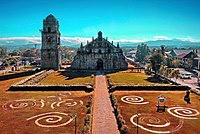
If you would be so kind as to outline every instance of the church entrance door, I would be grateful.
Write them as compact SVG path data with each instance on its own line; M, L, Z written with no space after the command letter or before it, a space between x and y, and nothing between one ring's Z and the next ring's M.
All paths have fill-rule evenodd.
M102 59L98 59L97 62L97 70L103 70L103 60Z

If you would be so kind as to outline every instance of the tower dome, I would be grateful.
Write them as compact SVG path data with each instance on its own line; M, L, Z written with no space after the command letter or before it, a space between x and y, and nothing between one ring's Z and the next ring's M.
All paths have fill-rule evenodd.
M57 19L51 14L46 17L46 21L57 21Z

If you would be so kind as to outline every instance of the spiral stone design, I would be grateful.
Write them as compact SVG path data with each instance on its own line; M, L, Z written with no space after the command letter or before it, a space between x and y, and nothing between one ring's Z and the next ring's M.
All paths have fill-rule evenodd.
M144 99L142 97L138 96L125 96L121 98L122 101L126 103L133 104L147 104L150 102L144 102Z
M73 117L66 113L56 112L48 112L50 113L45 113L37 115L34 116L27 119L26 120L28 121L34 119L35 119L35 123L37 126L44 127L59 127L64 126L70 123L71 121L72 123Z
M57 95L63 97L71 95L71 92L62 92L64 93L60 93Z
M173 108L168 108L168 110L167 111L172 115L179 118L188 119L199 119L196 117L194 117L199 115L199 112L195 109L184 107L171 107Z
M44 101L49 102L61 101L63 99L57 96L47 96L44 100Z
M154 115L144 115L138 114L139 118L138 127L139 127L144 130L152 133L156 133L160 134L171 133L178 131L183 125L183 119L179 120L179 124L175 127L173 125L173 129L172 126L169 120L159 117L158 117ZM137 125L137 124L134 120L137 116L138 115L133 115L130 119L131 123L135 125L136 127ZM164 131L161 131L163 127Z
M9 102L3 105L2 108L6 110L14 110L23 109L28 107L32 107L36 105L36 100L32 99L24 99L20 100L16 100L12 102Z
M54 102L51 104L51 108L53 109L58 108L69 108L74 107L72 108L77 107L83 105L83 102L81 100L77 101L72 99L68 99L58 102Z

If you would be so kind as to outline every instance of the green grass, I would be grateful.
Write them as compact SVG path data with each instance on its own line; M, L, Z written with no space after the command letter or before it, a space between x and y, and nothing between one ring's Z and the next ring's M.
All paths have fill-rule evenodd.
M133 84L146 85L161 84L162 84L162 81L158 79L151 76L149 76L143 73L138 73L122 72L118 72L116 73L108 74L109 77L110 75L111 82L115 84Z
M79 84L92 84L92 80L91 75L93 73L81 72L75 72L63 71L59 71L61 72L56 72L51 74L51 75L48 76L44 79L39 82L39 84L44 85L57 85L61 84L62 85Z

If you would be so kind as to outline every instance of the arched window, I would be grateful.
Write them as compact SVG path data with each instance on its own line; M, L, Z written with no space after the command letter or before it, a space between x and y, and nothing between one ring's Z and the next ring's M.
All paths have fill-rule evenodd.
M49 26L48 28L48 32L51 32L51 28Z
M100 48L99 50L99 54L103 53L102 52Z
M92 49L91 50L90 48L89 53L92 53Z
M50 42L52 41L52 37L48 37L47 41Z
M112 50L108 49L108 53L111 53L111 51Z
M51 58L51 54L52 53L48 52L48 56L47 56L49 60Z

